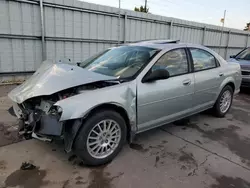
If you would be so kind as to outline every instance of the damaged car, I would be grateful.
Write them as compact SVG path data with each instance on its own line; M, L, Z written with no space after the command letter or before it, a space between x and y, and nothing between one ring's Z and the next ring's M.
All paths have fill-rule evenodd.
M36 138L42 140L63 139L66 152L73 152L88 165L100 165L111 161L121 150L125 142L131 143L136 134L192 115L211 108L216 117L224 117L230 108L234 94L238 93L241 81L241 71L238 63L228 63L214 51L199 45L180 43L174 40L151 40L128 44L108 49L97 54L82 62L75 64L65 61L54 62L46 60L37 71L27 80L8 94L13 103L14 112L20 120L19 133L27 138Z

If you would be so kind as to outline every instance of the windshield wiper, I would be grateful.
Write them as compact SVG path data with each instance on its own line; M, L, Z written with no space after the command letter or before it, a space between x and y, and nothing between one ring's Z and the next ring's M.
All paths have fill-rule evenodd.
M116 82L123 83L131 80L128 78L115 78L117 79L109 80L107 81L110 82Z

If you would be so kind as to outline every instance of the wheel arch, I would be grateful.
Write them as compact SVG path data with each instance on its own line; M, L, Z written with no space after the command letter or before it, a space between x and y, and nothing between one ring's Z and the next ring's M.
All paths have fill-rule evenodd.
M234 93L235 89L235 84L231 81L227 83L223 88L227 86L230 86L233 90Z
M127 130L127 134L126 136L129 143L132 141L135 134L135 133L131 127L132 126L127 112L121 105L114 103L105 103L92 107L83 117L76 119L65 120L65 131L64 135L68 135L63 139L67 139L66 143L68 144L66 145L65 146L65 150L66 152L70 152L71 151L74 144L76 138L80 130L84 125L84 121L86 121L88 117L97 112L105 109L112 110L118 113L124 118L126 125Z
M216 98L214 100L214 104L215 104L220 94L224 88L225 87L228 85L231 87L232 87L234 93L235 89L235 83L233 78L231 77L229 77L225 79L221 84L218 91L217 92Z
M228 85L232 87L233 91L235 91L236 84L235 83L235 79L234 81L233 77L226 77L228 78L224 79L220 86L219 91L217 94L216 100L223 89L224 87Z

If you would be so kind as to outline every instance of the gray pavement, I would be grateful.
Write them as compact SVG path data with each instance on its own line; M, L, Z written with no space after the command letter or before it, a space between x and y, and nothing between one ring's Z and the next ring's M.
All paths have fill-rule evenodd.
M79 159L73 155L64 153L62 144L58 143L46 143L35 140L22 141L14 144L6 143L0 149L0 187L13 187L36 188L42 187L63 188L85 187L88 188L110 188L114 187L129 188L152 188L156 187L165 188L177 188L182 187L199 188L203 187L210 188L250 188L250 128L249 124L250 116L250 93L242 93L234 99L234 103L230 112L225 118L216 118L206 113L204 113L191 117L189 121L179 123L178 126L171 124L143 133L137 136L135 141L131 146L126 146L113 162L107 165L95 168L84 166ZM15 128L16 120L5 114L9 104L7 98L0 98L4 101L5 107L0 107L0 117L5 127L10 127ZM24 171L19 169L23 162L30 162L39 167L38 169ZM4 134L0 133L0 145L2 142L2 138ZM11 128L10 134L16 131ZM15 139L13 142L20 141Z
M8 99L7 95L9 91L13 89L17 85L8 85L6 86L0 86L0 147L6 145L20 141L21 139L17 137L17 131L18 123L17 118L9 114L8 110L11 106L12 102Z

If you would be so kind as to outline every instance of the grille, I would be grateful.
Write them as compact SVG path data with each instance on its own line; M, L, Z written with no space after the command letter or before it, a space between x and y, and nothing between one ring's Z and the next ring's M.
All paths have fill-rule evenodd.
M242 75L250 75L250 72L246 71L242 71Z

